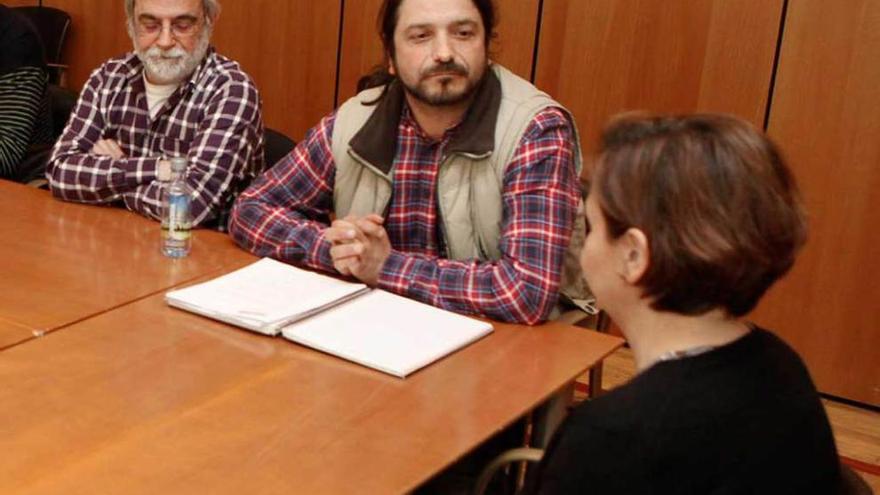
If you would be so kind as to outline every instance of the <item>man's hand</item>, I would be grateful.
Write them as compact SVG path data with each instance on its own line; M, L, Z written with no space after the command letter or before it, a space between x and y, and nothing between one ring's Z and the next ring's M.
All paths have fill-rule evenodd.
M358 261L358 257L363 248L363 244L359 241L364 238L355 224L356 219L350 215L343 220L335 220L328 229L324 233L326 239L332 243L330 254L332 259L334 268L340 273L347 276L352 275L351 266Z
M324 235L333 243L330 252L334 267L344 275L352 275L368 285L373 286L377 285L381 269L390 254L391 248L386 231L383 226L384 219L378 215L372 214L362 218L351 217L335 221Z
M101 139L95 143L91 151L91 154L110 157L116 160L127 157L117 142L111 139Z

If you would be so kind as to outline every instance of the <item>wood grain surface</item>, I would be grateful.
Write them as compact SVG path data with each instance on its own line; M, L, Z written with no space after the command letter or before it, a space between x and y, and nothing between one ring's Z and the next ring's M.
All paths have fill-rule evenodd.
M157 295L83 322L44 338L4 351L0 364L0 451L15 454L0 456L0 493L105 493L123 490L127 493L279 493L402 493L412 489L530 410L622 343L617 338L563 325L535 327L495 324L495 333L401 380L281 339L262 336L171 308Z

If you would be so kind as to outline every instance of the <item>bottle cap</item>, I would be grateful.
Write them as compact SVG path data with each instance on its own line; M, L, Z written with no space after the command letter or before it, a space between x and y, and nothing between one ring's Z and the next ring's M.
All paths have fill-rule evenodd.
M171 163L167 160L161 160L158 162L157 173L157 179L163 182L167 182L171 180Z
M187 166L187 162L186 158L182 157L176 157L171 159L171 171L177 173L181 173L185 171Z

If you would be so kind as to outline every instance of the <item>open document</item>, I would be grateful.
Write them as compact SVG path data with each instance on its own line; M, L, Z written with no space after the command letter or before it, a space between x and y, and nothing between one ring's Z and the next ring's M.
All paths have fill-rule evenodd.
M266 258L213 280L166 293L166 302L172 306L268 335L281 335L290 340L316 349L399 377L403 377L492 332L491 324L446 311L380 290L371 290L365 285L343 281Z

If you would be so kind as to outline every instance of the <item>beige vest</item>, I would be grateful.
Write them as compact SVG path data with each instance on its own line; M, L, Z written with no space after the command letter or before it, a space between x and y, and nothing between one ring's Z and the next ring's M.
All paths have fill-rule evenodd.
M491 261L501 259L499 243L501 233L503 178L505 169L533 118L541 111L549 107L562 108L571 122L575 139L574 156L576 170L580 173L582 160L577 131L570 113L544 93L498 64L493 64L492 69L500 85L500 92L488 90L478 94L474 104L484 106L490 115L498 108L493 129L476 122L473 141L479 142L482 134L485 151L455 151L451 145L439 168L437 183L438 202L448 259ZM367 90L348 100L338 109L332 136L332 150L336 167L334 196L335 215L339 218L349 215L384 214L392 193L393 148L386 148L383 159L364 157L350 143L361 134L372 133L365 146L372 153L369 142L394 141L402 103L377 111L388 115L388 120L397 112L397 119L392 123L381 121L374 113L383 103L368 106L362 103L375 101L384 89L380 87ZM561 293L581 306L590 296L580 272L578 257L585 235L583 201L578 208L571 243L565 258L561 283ZM395 131L393 136L377 137L370 127L384 127L387 132ZM501 102L478 102L481 97ZM460 129L459 133L467 133L471 130ZM402 100L402 90L397 99Z

